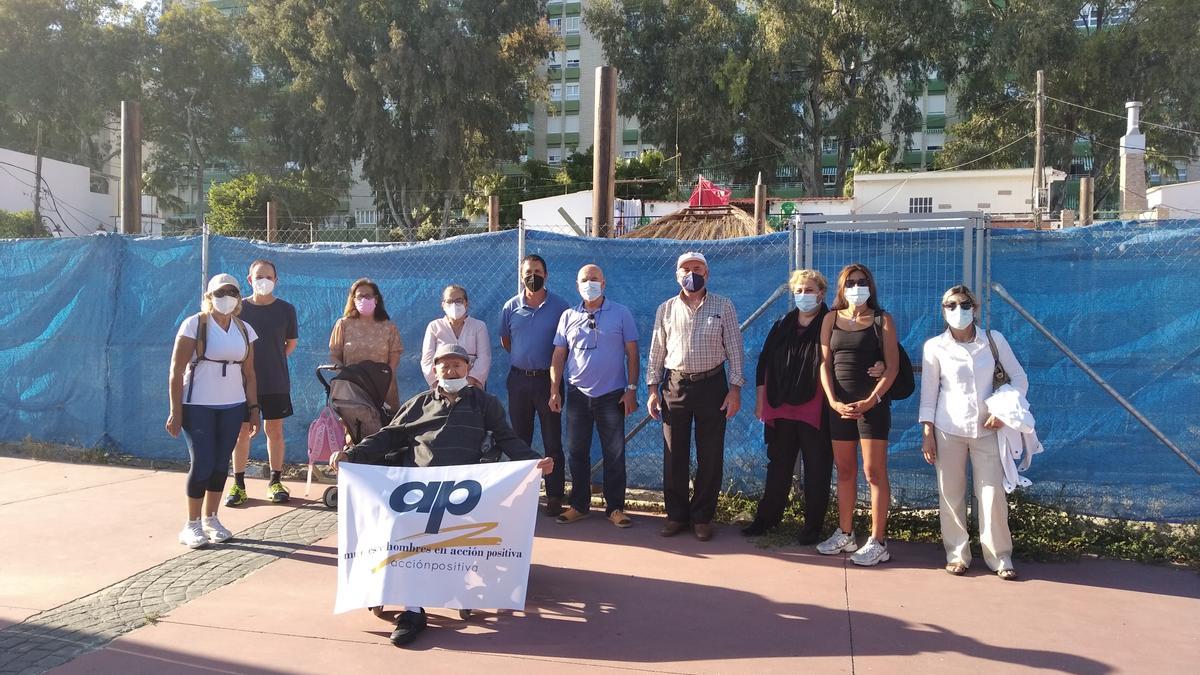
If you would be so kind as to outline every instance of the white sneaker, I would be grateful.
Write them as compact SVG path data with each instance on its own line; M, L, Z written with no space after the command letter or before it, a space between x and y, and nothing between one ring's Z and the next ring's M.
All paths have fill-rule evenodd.
M844 552L853 552L857 547L856 541L853 532L847 534L838 528L828 539L817 545L817 551L822 554L827 555L832 555Z
M890 554L884 544L871 537L866 543L851 556L851 560L854 564L862 566L873 566L886 561L890 560Z
M189 520L179 534L178 538L180 543L190 548L196 549L204 546L210 541L205 533L200 520Z
M228 529L221 524L216 515L207 517L203 519L203 531L206 536L208 541L212 543L221 543L231 538L232 534Z

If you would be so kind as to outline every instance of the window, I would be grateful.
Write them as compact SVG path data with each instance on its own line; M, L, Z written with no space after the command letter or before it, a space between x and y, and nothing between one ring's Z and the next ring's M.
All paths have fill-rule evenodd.
M563 96L563 88L561 83L551 83L549 86L549 97L551 101L562 100Z
M580 100L580 83L567 83L566 88L566 100Z
M559 150L549 150L547 157L547 163L552 166L557 166L561 164L562 156Z
M837 171L836 167L822 167L822 176L823 186L827 188L832 188L836 186L837 176Z
M932 115L944 115L946 112L946 94L929 94L926 99L926 113Z
M792 178L796 176L796 171L794 167L788 166L778 166L776 173L776 177L781 178Z
M909 197L909 213L932 213L932 197Z
M561 33L562 31L562 24L563 22L562 18L557 17L553 18L549 18L548 21L550 27L553 31Z
M566 35L577 35L580 33L581 23L581 17L577 16L572 16L570 17L566 17L563 23Z
M838 150L838 138L822 138L822 154L837 154Z
M530 131L530 124L527 120L523 122L519 122L512 125L512 131L519 132Z
M569 115L564 118L563 130L567 133L579 133L580 129L580 120L579 115Z
M569 49L566 53L566 67L571 68L576 68L580 67L580 49Z
M636 149L632 150L627 149L622 151L622 157L625 159L630 160L638 158L639 154Z
M547 125L546 130L548 134L557 134L563 132L563 123L564 117L555 115L557 116L547 116Z
M938 151L942 149L944 145L945 137L944 128L928 128L925 133L926 150L931 151Z

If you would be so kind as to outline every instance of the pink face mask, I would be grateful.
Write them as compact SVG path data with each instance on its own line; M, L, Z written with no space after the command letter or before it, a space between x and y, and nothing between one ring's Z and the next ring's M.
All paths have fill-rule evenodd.
M356 298L354 302L356 308L360 315L367 317L373 316L376 308L376 299L372 297L370 298Z

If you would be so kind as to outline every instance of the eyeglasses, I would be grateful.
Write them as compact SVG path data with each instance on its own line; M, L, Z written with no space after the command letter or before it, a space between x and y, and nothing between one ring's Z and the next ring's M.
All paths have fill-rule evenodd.
M466 300L459 298L454 299L442 301L444 305L452 305L463 306L466 304Z
M960 307L964 310L970 310L974 308L974 303L969 300L964 300L960 302L950 301L942 303L943 308L949 310L953 310Z
M868 280L864 278L860 279L847 279L845 283L845 287L849 288L854 287L868 287L869 285Z
M220 288L212 293L213 297L217 298L226 297L238 297L240 293L237 288Z
M372 299L376 297L374 294L356 294L354 299L359 300Z

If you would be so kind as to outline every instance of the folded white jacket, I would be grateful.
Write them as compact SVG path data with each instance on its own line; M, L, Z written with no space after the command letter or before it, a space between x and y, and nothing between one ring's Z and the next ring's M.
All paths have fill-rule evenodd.
M1031 465L1032 455L1043 452L1043 447L1036 434L1034 418L1030 411L1028 402L1023 394L1010 384L1006 384L997 389L985 401L988 413L1003 422L1004 426L997 431L997 439L1004 473L1003 484L1006 493L1010 493L1018 487L1027 487L1033 482L1021 474Z

